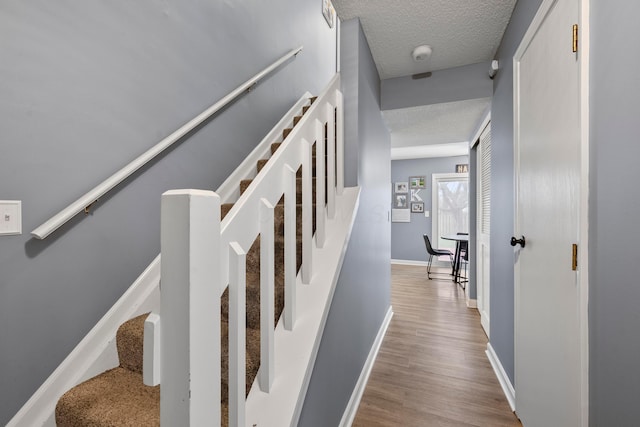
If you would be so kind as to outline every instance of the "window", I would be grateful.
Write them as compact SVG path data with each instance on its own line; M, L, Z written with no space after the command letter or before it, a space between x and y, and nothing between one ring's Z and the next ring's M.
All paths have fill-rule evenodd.
M455 249L455 241L442 239L443 236L469 232L469 205L468 174L464 173L454 173L452 174L433 174L432 179L432 188L433 186L432 201L433 216L432 223L432 240L435 247L442 248Z

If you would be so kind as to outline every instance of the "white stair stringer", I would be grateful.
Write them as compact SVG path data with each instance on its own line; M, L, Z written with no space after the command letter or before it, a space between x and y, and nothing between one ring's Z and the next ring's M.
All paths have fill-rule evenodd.
M336 197L336 214L334 219L328 219L326 225L327 234L324 247L320 249L314 246L312 254L314 273L309 284L303 285L299 274L296 282L297 292L296 296L298 317L292 331L285 330L283 321L278 322L275 332L275 378L270 393L261 392L258 381L254 381L246 402L246 426L275 427L296 426L298 421L317 354L318 349L335 289L339 276L359 204L360 187L345 188L343 195Z

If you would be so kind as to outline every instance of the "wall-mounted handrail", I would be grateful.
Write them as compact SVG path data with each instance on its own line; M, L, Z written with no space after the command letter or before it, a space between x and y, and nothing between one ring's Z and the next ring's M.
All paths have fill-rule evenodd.
M94 203L101 197L127 178L136 171L205 121L232 101L241 94L250 89L259 81L292 57L296 56L304 48L301 46L292 50L238 87L217 102L168 136L111 176L32 231L31 235L38 239L44 239L76 215Z

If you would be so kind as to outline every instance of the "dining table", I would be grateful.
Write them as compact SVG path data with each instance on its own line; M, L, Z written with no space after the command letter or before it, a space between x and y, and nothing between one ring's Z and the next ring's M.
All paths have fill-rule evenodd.
M456 242L456 246L454 256L454 262L452 268L452 272L453 280L462 283L459 281L460 275L460 268L462 261L462 243L466 243L466 247L468 251L469 234L465 233L463 234L457 234L445 235L441 236L442 239Z

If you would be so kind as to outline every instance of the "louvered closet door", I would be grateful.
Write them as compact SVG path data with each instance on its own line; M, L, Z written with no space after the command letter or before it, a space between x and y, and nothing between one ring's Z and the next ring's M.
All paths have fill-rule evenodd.
M480 140L478 148L478 156L479 170L477 182L477 222L477 306L481 316L481 323L488 337L490 336L490 225L491 187L491 124L489 123L480 136Z

